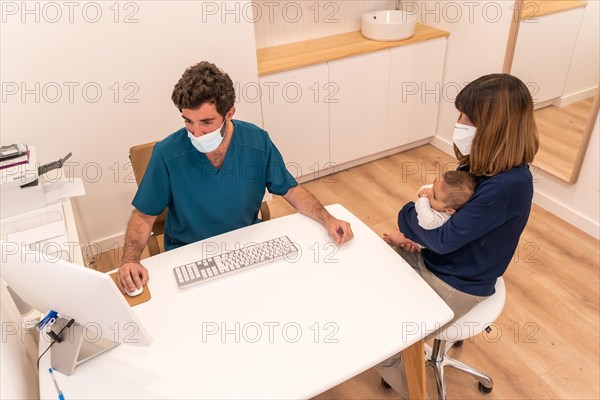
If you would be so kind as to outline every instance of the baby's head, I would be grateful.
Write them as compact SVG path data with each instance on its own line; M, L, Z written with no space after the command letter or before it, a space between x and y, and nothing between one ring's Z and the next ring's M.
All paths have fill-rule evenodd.
M435 181L429 197L431 206L435 210L441 212L445 212L452 215L472 197L475 191L477 183L475 177L471 174L465 171L446 171L443 176Z

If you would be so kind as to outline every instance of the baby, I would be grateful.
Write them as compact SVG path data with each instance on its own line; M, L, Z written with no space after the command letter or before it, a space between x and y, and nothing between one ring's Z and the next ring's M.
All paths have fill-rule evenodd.
M417 212L419 225L423 228L429 230L438 228L442 225L461 207L473 196L477 184L474 176L465 171L447 171L440 179L436 179L432 185L425 185L420 188L415 206Z
M436 179L433 184L423 186L419 189L418 196L419 197L415 204L418 222L423 229L430 230L435 229L441 226L461 207L472 197L475 191L477 183L475 177L466 171L447 171L440 179ZM396 238L400 233L397 228L390 234L384 233L383 238L388 244L397 245L402 244Z

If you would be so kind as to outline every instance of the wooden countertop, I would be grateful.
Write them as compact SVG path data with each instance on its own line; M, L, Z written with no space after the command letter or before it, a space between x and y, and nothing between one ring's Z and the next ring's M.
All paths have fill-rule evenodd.
M521 14L521 21L526 20L534 19L541 16L586 6L587 2L583 0L525 0Z
M379 50L407 45L442 37L447 37L450 33L422 24L417 24L414 36L405 40L385 42L366 39L359 31L351 32L325 37L265 48L257 49L258 75L261 76L326 62L350 56L368 53Z

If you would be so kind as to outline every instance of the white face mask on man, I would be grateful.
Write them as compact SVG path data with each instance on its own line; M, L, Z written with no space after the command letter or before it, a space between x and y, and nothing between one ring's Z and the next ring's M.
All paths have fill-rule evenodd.
M460 123L456 123L453 134L453 142L457 147L461 153L461 154L465 156L470 154L472 142L477 130L477 128L473 126Z
M199 151L203 153L209 153L215 150L219 147L223 140L223 136L221 135L221 131L224 125L226 120L224 120L222 125L214 131L205 134L199 137L194 136L188 129L188 136L190 139L193 146Z

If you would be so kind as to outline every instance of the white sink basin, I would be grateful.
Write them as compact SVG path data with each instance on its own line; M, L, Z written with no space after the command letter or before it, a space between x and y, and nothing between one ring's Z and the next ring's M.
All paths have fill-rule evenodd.
M417 17L413 14L409 14L399 10L383 10L367 13L362 15L361 24L361 32L363 36L369 39L379 41L392 41L406 39L414 35L416 26Z

